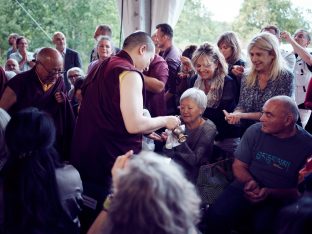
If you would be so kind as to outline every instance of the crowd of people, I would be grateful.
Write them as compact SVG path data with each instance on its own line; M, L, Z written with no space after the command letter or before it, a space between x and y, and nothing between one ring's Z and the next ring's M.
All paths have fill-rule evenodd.
M51 39L56 48L40 48L33 53L28 51L27 37L11 33L8 39L10 46L4 68L0 68L0 233L87 233L91 234L110 233L209 233L297 233L312 229L310 224L312 212L307 212L304 225L293 222L292 228L285 229L281 224L296 203L311 205L310 180L309 173L300 181L305 191L299 191L299 172L312 155L312 56L307 49L311 40L309 32L299 28L292 37L289 32L281 32L275 25L268 25L250 40L247 49L247 57L243 56L238 35L234 32L225 32L217 39L217 43L204 42L199 45L189 45L183 51L174 45L174 31L168 23L157 24L152 35L140 31L134 32L125 39L121 50L113 45L111 28L107 25L98 25L94 32L95 46L91 52L87 72L83 71L80 53L67 47L65 34L56 31ZM222 176L228 182L219 196L198 188L199 180L209 186L215 175L206 171L204 167ZM289 51L283 50L280 46L282 40L290 44L293 50ZM206 196L214 196L211 202L203 202Z

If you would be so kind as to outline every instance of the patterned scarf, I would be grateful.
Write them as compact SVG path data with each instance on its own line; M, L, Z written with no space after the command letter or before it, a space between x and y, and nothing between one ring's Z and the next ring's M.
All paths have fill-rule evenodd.
M224 81L224 77L215 77L211 80L206 81L210 85L210 89L207 95L207 108L217 108L219 105L223 93ZM195 87L204 91L205 92L205 80L203 80L199 75L194 84L194 88Z

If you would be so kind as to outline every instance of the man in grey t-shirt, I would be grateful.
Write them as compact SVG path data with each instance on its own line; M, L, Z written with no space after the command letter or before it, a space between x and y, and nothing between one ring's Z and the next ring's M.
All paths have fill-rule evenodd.
M247 129L235 154L235 160L233 164L233 170L235 177L235 181L224 191L213 205L209 208L207 217L208 233L228 233L236 226L244 226L248 223L252 223L252 233L273 233L276 214L282 206L292 201L298 197L297 182L299 170L302 168L307 158L312 155L312 136L296 124L299 115L297 105L290 97L284 96L275 96L267 101L263 107L263 112L260 119L261 123L256 124Z

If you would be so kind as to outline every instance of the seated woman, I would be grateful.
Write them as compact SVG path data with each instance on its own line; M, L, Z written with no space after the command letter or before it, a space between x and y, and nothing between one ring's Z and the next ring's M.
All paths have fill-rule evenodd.
M232 77L236 82L237 86L237 93L239 94L240 90L241 80L244 70L245 65L245 61L242 60L241 55L241 49L237 35L233 32L229 31L222 34L219 38L217 42L218 47L221 52L225 58L228 65L228 75ZM239 96L238 94L237 99Z
M64 233L79 233L79 223L78 214L80 207L82 188L82 183L78 172L72 165L61 165L58 161L58 156L56 151L53 147L55 139L55 129L53 121L49 115L34 108L30 108L14 114L7 126L5 134L5 138L9 152L8 160L3 169L3 188L0 188L0 193L3 193L3 202L0 206L0 212L4 212L4 224L0 225L4 229L4 233L43 233L47 234Z
M87 74L89 74L92 69L98 64L111 56L115 53L113 44L109 36L101 36L97 38L97 48L96 46L97 51L97 55L98 59L90 63L88 67Z
M204 91L207 96L207 107L203 115L204 118L208 118L216 125L218 133L215 139L215 145L217 146L230 155L234 152L239 142L239 138L240 132L238 126L229 125L224 118L223 110L233 111L237 103L236 101L238 96L236 83L233 78L227 75L228 67L224 57L217 48L207 43L203 43L195 52L192 58L192 61L198 75L196 80L194 86Z
M89 230L88 234L130 234L134 233L155 234L196 234L195 226L199 218L199 210L200 200L195 191L194 187L183 175L178 166L164 158L150 151L143 151L138 155L132 155L130 151L124 155L117 158L112 169L113 185L114 193L104 203L103 209Z
M272 97L279 95L285 95L290 96L293 94L294 84L294 75L288 70L287 66L284 62L279 49L279 44L275 36L267 32L263 32L254 37L248 46L248 52L251 62L251 67L247 74L247 76L242 79L241 91L238 105L233 113L225 113L225 119L231 124L238 124L242 119L241 125L242 123L244 129L259 120L262 114L262 107L266 101Z
M212 158L213 145L217 130L215 125L212 121L203 119L202 117L207 105L207 98L204 92L196 88L190 88L183 93L180 99L180 107L181 119L185 126L185 133L187 136L187 140L179 145L171 149L164 149L164 153L171 158L185 169L188 178L194 183L195 183L198 176L199 169L202 164L209 162Z

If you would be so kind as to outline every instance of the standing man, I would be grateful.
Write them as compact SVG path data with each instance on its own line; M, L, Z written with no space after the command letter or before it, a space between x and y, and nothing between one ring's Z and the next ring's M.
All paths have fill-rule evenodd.
M11 54L17 52L17 46L16 41L19 36L17 33L13 33L11 34L10 34L8 38L8 42L10 46L10 47L7 52L7 59L9 59Z
M50 48L43 48L38 53L35 66L31 70L18 74L10 80L8 82L1 99L0 100L0 107L7 111L9 114L13 114L25 108L31 107L35 107L50 114L54 121L56 128L56 148L59 152L63 160L68 160L72 133L74 125L74 116L69 102L65 94L66 93L63 78L63 59L60 53L56 49Z
M303 29L299 29L295 32L294 37L291 37L290 33L286 32L281 32L281 37L286 41L292 45L296 58L296 64L294 69L295 81L295 100L299 108L300 117L303 127L305 126L311 114L311 110L305 109L303 104L305 99L309 82L312 76L312 55L308 52L307 48L311 41L311 37L308 31Z
M88 217L90 225L102 207L105 196L109 193L111 182L111 169L114 162L118 155L124 154L130 150L133 150L135 154L140 152L142 145L142 134L148 134L160 128L164 127L172 129L178 126L180 122L178 118L173 116L166 116L153 118L143 117L143 95L144 89L142 71L149 65L155 54L155 47L149 35L143 32L135 32L126 38L124 42L122 51L101 63L98 70L88 75L83 90L83 98L75 130L72 147L72 154L71 161L80 172L84 185L85 197L88 202L88 207L92 209Z
M159 55L155 54L155 56L151 62L147 70L143 71L144 77L144 84L146 91L146 99L145 106L149 111L152 117L163 116L167 115L166 114L165 91L165 86L167 82L168 78L168 66L165 60Z
M67 72L70 68L75 67L83 68L82 67L82 63L81 58L78 52L67 47L65 35L61 32L55 32L52 38L52 41L56 48L61 54L63 56L64 62L64 71L65 69L64 80L65 86L67 91L69 91L71 87L67 77Z
M208 209L207 222L207 233L229 233L234 226L246 226L246 224L252 224L252 233L264 233L268 234L273 233L274 226L274 222L280 208L299 197L297 188L299 171L304 165L308 157L312 155L312 136L302 128L296 124L299 115L297 106L293 99L287 96L275 96L270 99L264 104L262 115L260 119L261 123L257 123L248 128L243 136L239 146L234 154L235 158L233 165L233 170L235 178L234 182L228 186L212 206Z
M168 80L166 84L166 91L165 98L167 105L167 114L178 114L177 105L175 98L177 82L177 76L181 63L180 56L181 58L181 52L173 43L173 31L172 27L168 24L164 23L165 24L158 24L155 31L156 37L156 41L157 45L160 50L159 55L163 57L167 63L169 70L169 75Z

